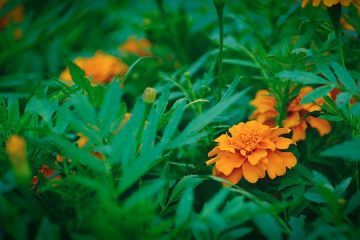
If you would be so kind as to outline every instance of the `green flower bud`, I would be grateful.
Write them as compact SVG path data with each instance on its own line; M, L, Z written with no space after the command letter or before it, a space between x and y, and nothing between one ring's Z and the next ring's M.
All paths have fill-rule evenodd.
M156 90L154 88L148 87L144 90L143 99L143 101L146 103L151 104L155 102L156 96Z

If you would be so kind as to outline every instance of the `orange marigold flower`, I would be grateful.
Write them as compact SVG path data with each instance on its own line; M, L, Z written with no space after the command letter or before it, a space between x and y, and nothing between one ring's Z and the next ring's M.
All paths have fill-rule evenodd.
M86 77L90 77L93 84L106 84L112 81L113 78L118 75L122 76L127 72L128 66L119 59L111 55L109 55L101 51L97 51L93 57L85 58L79 57L74 60L74 63L78 65L85 73ZM70 85L73 83L72 78L70 74L68 67L60 74L60 79Z
M289 145L294 142L290 139L279 136L290 132L290 129L277 127L273 128L255 121L251 121L244 123L240 123L231 127L228 134L223 134L215 140L219 144L207 154L209 157L216 156L206 162L207 166L214 163L213 175L223 178L234 184L238 183L243 177L249 182L253 183L257 182L259 178L264 178L266 174L272 179L278 176L283 176L286 172L286 168L291 168L295 166L297 162L296 157L290 152L282 152L281 150L289 149Z
M295 143L300 140L305 140L306 136L306 130L309 125L317 130L321 136L328 134L331 130L331 126L327 120L326 120L311 116L307 116L308 113L321 110L321 106L323 103L323 99L318 99L313 103L300 104L300 102L304 96L311 92L314 88L307 86L301 89L298 96L292 100L287 110L287 116L282 123L285 128L290 128L292 131L292 139ZM275 98L266 90L260 90L256 95L255 99L249 103L256 108L250 118L255 119L259 122L271 126L275 126L275 119L278 113L275 108L276 102Z
M319 6L322 2L324 6L329 7L330 7L339 3L344 6L347 7L351 4L349 3L354 3L355 5L360 3L360 1L358 0L303 0L301 5L304 7L310 2L312 2L312 5L315 7Z
M151 44L149 40L144 38L142 39L138 39L135 37L134 36L130 36L119 48L120 51L122 51L136 55L142 57L151 55L151 53L149 50L151 46Z

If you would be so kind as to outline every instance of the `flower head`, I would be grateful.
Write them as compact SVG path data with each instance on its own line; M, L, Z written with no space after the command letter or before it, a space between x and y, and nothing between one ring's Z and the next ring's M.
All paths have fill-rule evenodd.
M310 2L312 2L312 5L315 7L319 6L322 2L324 6L329 7L330 7L339 3L344 6L347 7L351 4L349 3L359 4L360 2L359 0L302 0L302 7L304 7Z
M290 129L284 128L272 128L255 121L251 121L244 123L240 123L231 127L228 134L223 134L215 140L219 144L208 153L208 157L214 157L206 162L207 166L214 163L213 175L223 178L235 184L239 182L243 176L249 182L253 183L257 182L259 178L264 178L266 174L273 180L276 176L283 176L286 172L286 168L291 168L295 166L297 161L292 152L282 152L279 150L285 150L293 143L291 139L279 136L290 132Z
M120 51L122 51L136 55L142 57L151 55L151 53L149 50L151 46L151 44L149 40L144 38L142 39L138 39L135 37L134 36L130 36L119 48Z
M105 84L111 82L114 77L118 75L124 75L128 69L127 65L117 58L111 55L109 55L101 51L97 51L93 57L85 58L79 57L74 60L75 64L79 66L85 73L86 77L90 77L93 84ZM72 78L70 74L69 69L65 69L60 75L60 79L69 84L72 84Z
M309 125L317 130L321 136L328 134L331 130L331 126L328 121L318 118L319 117L308 116L307 117L308 113L321 110L321 106L323 103L323 99L318 99L313 103L300 104L302 98L313 90L312 87L305 86L301 89L297 97L293 99L288 107L287 112L287 117L282 121L283 127L292 129L292 139L295 143L300 140L305 140L306 136L306 130ZM276 101L274 97L266 90L260 90L256 95L255 99L249 103L256 108L250 118L255 119L259 122L271 126L275 126L275 119L278 114L275 107Z

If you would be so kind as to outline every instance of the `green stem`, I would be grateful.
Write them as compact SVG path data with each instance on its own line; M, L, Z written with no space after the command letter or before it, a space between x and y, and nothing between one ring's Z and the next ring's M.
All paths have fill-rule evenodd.
M216 6L217 13L219 24L219 48L218 67L218 91L219 99L221 98L222 92L221 93L223 83L222 80L223 59L223 37L224 33L223 26L223 12L224 6Z
M340 20L341 16L342 8L341 4L337 4L333 6L328 8L327 8L329 16L332 22L336 38L338 46L339 60L343 67L344 66L345 68L345 60L344 56L342 40L341 29Z

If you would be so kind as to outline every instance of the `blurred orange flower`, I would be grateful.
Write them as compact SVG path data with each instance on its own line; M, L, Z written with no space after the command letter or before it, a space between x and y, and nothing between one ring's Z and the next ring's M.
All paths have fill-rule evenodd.
M306 136L306 129L309 125L317 130L321 136L328 134L331 130L331 126L327 120L326 120L311 116L307 116L308 113L321 110L321 106L323 103L323 99L318 99L313 103L300 104L301 99L313 90L312 87L306 86L301 89L297 97L293 99L288 107L287 112L287 117L282 121L283 127L292 129L292 139L295 143L300 140L305 140ZM258 91L254 100L250 101L250 104L256 108L256 109L251 116L250 119L255 119L259 122L271 126L275 126L275 119L278 114L275 108L276 102L275 98L266 90Z
M150 41L149 40L144 38L140 39L135 38L137 37L131 36L127 38L127 39L119 48L120 51L122 51L136 55L142 57L151 55L150 49L151 45Z
M340 23L343 28L344 29L350 31L356 31L356 28L355 30L354 26L347 22L345 18L343 17L340 18Z
M257 182L259 178L264 178L266 174L272 179L278 176L283 176L286 172L286 168L291 168L295 166L297 162L296 157L290 152L281 152L280 150L288 149L289 145L293 143L291 139L279 136L289 133L290 129L277 127L273 128L255 121L250 121L245 123L240 123L231 127L229 130L230 134L223 134L214 141L219 144L207 154L210 157L215 156L206 162L207 166L214 163L213 175L227 180L234 184L238 183L243 177L249 182L253 183Z
M360 0L302 0L302 7L304 7L310 2L312 2L312 5L315 7L319 6L321 2L327 7L330 7L339 3L344 6L347 7L351 4L349 3L354 3L356 6L360 4Z
M23 5L17 5L6 15L4 17L0 19L0 29L4 28L6 27L8 23L12 22L14 23L18 23L23 21L24 13L24 9ZM8 2L8 0L0 0L0 9L2 9Z
M111 55L109 55L101 51L97 51L93 57L85 58L79 57L74 60L74 63L78 65L85 73L86 77L90 77L93 84L106 84L112 81L113 78L118 75L122 76L127 72L128 66L119 59ZM68 67L60 74L60 79L70 85L73 84L72 78L70 74Z

